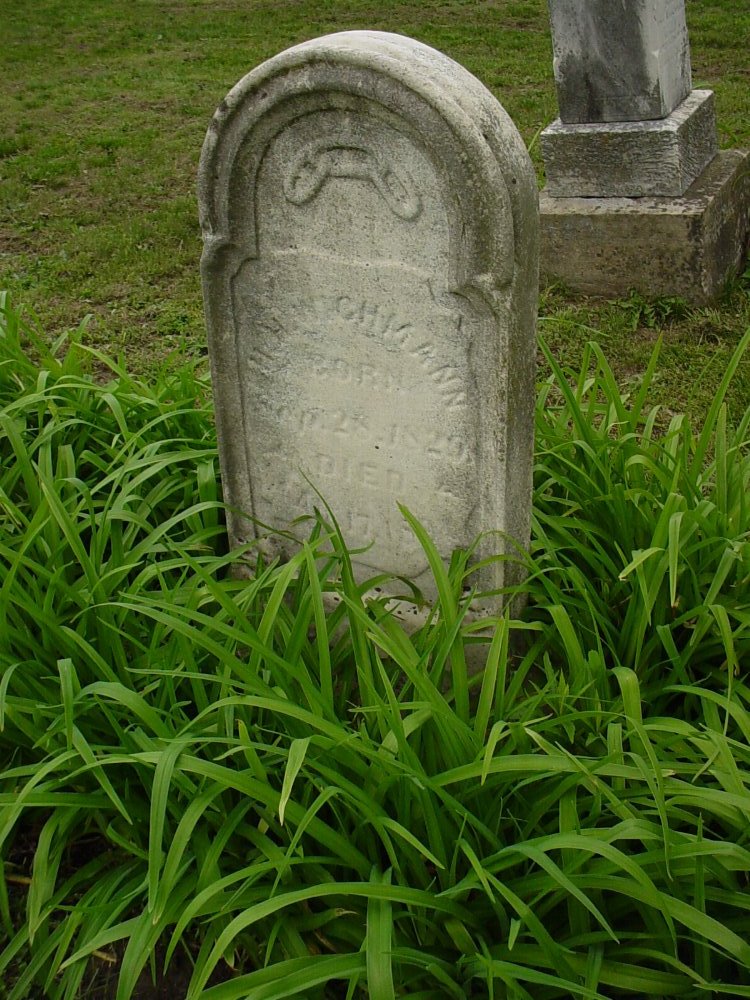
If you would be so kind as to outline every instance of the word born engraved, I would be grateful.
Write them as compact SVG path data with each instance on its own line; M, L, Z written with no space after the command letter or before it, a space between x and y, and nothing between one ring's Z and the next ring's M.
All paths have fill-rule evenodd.
M301 205L311 200L317 195L329 178L348 178L370 181L396 216L406 221L414 221L420 215L422 208L421 200L413 181L401 166L396 167L379 154L362 146L343 146L324 141L317 141L305 145L293 160L284 180L283 189L287 200L294 204Z
M361 387L368 390L399 394L407 391L408 385L404 379L371 363L311 353L307 359L308 369L316 376L327 381L334 381L344 386Z

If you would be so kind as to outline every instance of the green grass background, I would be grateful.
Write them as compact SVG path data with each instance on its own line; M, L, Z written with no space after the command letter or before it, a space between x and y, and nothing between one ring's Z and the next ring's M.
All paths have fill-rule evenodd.
M38 315L45 329L55 333L75 326L90 312L89 342L106 350L125 353L131 367L145 372L176 349L188 354L204 350L205 335L198 277L200 243L194 182L202 140L214 108L233 84L259 62L306 38L342 29L371 28L406 33L440 49L467 66L495 93L518 125L544 183L537 133L556 116L548 16L544 0L413 2L313 2L309 0L186 0L164 3L153 0L51 0L24 4L1 0L3 39L0 61L0 283ZM615 303L586 301L554 288L542 297L543 332L559 359L574 366L593 331L605 343L623 384L643 372L656 335L663 332L666 342L654 396L672 409L703 413L741 333L750 323L748 278L737 282L714 308L694 310L670 300L647 304L637 295ZM733 0L686 0L695 85L715 90L721 146L750 146L750 4ZM737 414L750 394L750 375L743 368L732 391L730 405Z

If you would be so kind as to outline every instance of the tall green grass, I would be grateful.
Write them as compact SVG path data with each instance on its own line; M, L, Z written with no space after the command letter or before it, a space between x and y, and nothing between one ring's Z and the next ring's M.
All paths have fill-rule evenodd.
M720 396L700 433L678 418L665 426L645 403L656 360L631 399L623 398L595 345L580 375L557 370L539 394L534 533L523 617L500 616L483 630L466 616L465 588L472 580L464 558L444 568L418 523L411 522L437 575L438 606L423 628L408 636L385 606L354 582L347 545L328 513L310 519L290 563L263 565L246 581L230 573L236 556L225 552L207 381L191 368L144 385L72 342L63 358L37 342L29 360L29 330L4 300L0 328L0 927L0 973L8 999L85 997L99 969L112 970L117 1000L129 1000L141 975L166 976L177 962L192 968L187 1000L306 998L568 998L750 996L750 750L750 691L744 674L750 635L747 419L730 428ZM478 646L486 668L471 675Z
M750 464L747 451L750 438L750 407L737 427L730 426L724 397L749 345L747 333L729 363L701 428L695 430L681 414L664 420L659 408L647 406L648 393L658 367L658 345L636 392L623 398L600 348L592 343L584 354L582 371L570 379L547 352L553 375L543 388L537 412L537 468L534 539L534 601L556 616L568 668L588 657L608 667L625 666L635 671L660 711L669 707L662 696L665 685L711 682L721 688L750 656L748 617L750 610Z

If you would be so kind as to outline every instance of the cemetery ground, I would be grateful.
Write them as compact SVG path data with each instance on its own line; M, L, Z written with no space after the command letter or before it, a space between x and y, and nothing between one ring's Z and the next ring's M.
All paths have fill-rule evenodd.
M491 3L342 3L221 1L171 4L50 0L26 8L22 17L8 17L2 54L4 99L0 107L0 284L39 316L48 332L61 332L90 314L89 341L114 354L123 353L132 369L145 371L175 350L202 352L205 335L196 266L201 244L196 218L195 178L201 145L211 113L230 86L252 67L299 40L357 26L398 31L424 41L460 61L496 94L522 133L543 181L538 133L556 117L548 17L543 0L501 0ZM674 411L702 415L738 338L750 322L747 276L710 309L692 309L673 299L646 303L637 295L612 303L573 299L557 288L542 295L541 328L559 359L576 365L584 344L594 336L605 345L618 376L625 382L644 370L656 335L664 335L655 399ZM720 143L724 148L750 146L750 91L747 58L750 10L735 0L691 0L687 5L695 86L715 90ZM750 391L750 376L741 372L729 402L741 408Z
M457 58L492 88L517 122L539 165L536 135L555 116L546 16L543 4L218 4L41 3L11 21L4 52L2 257L0 331L0 997L41 997L331 998L336 997L738 997L750 995L748 815L750 811L750 532L749 283L740 276L710 310L671 300L592 302L547 289L542 304L533 527L524 613L499 617L489 636L464 617L472 578L466 553L444 567L419 523L411 522L436 578L439 601L425 627L408 637L380 602L364 599L330 510L299 524L300 549L289 564L260 565L250 581L232 577L237 556L227 552L197 278L198 239L193 184L202 134L216 102L245 70L300 39L345 27L380 27L414 35ZM750 16L731 3L687 3L696 83L715 89L723 144L750 142L746 55ZM479 675L467 669L479 647L487 666ZM342 598L331 613L323 594Z

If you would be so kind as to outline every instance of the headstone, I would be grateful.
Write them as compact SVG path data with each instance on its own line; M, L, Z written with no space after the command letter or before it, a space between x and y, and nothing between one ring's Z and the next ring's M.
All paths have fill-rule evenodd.
M683 0L549 0L553 38L554 72L561 120L565 123L639 121L666 118L691 92L690 52Z
M204 145L199 176L199 195L204 242L202 270L225 500L235 509L228 526L235 546L271 527L288 529L291 521L321 505L315 489L330 503L351 548L366 548L355 561L360 578L383 572L409 575L433 597L426 557L397 509L402 502L422 521L444 557L485 533L476 558L528 544L530 520L538 250L538 211L535 175L519 133L496 100L470 73L447 57L409 38L379 32L344 32L293 47L260 66L239 82L217 109ZM480 571L479 586L493 590L519 577L510 564L495 563ZM289 555L293 543L271 534L266 543L272 554Z

